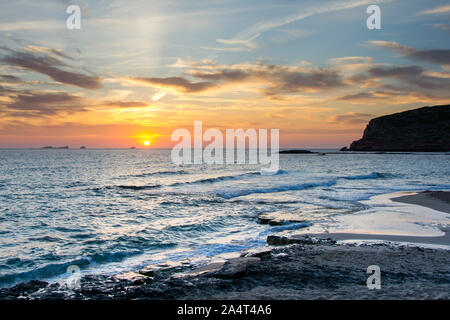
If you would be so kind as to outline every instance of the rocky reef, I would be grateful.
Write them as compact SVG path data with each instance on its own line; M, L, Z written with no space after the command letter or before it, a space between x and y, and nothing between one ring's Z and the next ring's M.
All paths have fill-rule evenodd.
M384 116L372 119L365 128L363 136L360 140L352 142L349 149L343 148L342 151L388 151L411 152L445 152L450 151L450 105L440 105L442 106L425 107Z

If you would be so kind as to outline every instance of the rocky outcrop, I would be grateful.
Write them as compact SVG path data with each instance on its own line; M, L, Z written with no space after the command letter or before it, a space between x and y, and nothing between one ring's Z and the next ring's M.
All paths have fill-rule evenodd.
M275 246L295 244L334 244L337 242L333 239L329 238L325 238L313 237L309 235L303 235L294 235L287 237L288 236L273 235L269 235L266 240L268 245Z
M363 137L359 140L353 142L348 150L353 151L395 151L406 152L410 151L421 152L446 152L450 150L450 105L441 105L443 106L425 107L421 108L375 118L370 121L364 131Z

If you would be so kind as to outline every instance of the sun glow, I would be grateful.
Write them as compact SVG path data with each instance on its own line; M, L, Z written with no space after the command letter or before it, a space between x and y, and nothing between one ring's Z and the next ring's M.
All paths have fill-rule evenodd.
M150 141L147 140L142 143L146 146L150 146L151 145Z

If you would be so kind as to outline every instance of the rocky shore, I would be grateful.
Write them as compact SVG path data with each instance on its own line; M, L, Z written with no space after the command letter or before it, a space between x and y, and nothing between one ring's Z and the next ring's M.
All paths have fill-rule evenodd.
M450 250L446 249L450 241L450 233L446 229L444 237L408 237L397 235L355 234L346 233L277 235L268 235L266 247L241 251L240 257L198 266L187 263L151 265L136 272L132 271L116 275L88 275L80 279L79 286L69 286L70 282L50 283L42 281L33 281L0 290L0 300L34 300L61 299L90 300L157 299L336 299L450 299ZM450 203L449 192L433 191L398 198L394 200L434 208L448 207ZM372 265L379 266L381 273L381 288L369 290L366 283L368 277L367 268ZM261 223L274 224L289 223L291 217L277 217L264 215L260 217ZM371 240L379 239L383 242L345 242L350 239ZM426 245L414 245L410 243L423 243Z
M388 244L368 245L336 244L334 240L309 237L291 242L272 237L270 241L274 244L284 244L295 243L286 246L266 248L259 251L242 252L241 257L196 268L189 266L151 266L138 273L130 272L122 275L110 276L100 275L83 277L80 282L80 288L72 290L58 283L49 284L41 281L33 281L10 288L0 290L0 299L177 299L450 299L450 254L447 250L402 246L393 246ZM369 290L365 284L369 275L365 272L369 265L378 265L381 270L381 290Z

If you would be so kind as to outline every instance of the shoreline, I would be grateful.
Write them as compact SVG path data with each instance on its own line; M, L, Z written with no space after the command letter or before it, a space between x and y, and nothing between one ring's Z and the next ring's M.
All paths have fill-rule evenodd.
M450 213L450 192L442 191L425 191L411 195L404 196L391 198L392 201L405 203L417 205L430 208L434 210L443 212Z
M379 241L405 243L413 245L424 245L428 244L442 246L450 250L450 230L449 226L439 226L436 228L444 234L431 236L425 235L403 234L387 233L389 232L382 233L372 232L369 228L366 233L351 232L351 230L346 230L343 232L302 232L298 234L289 235L288 238L293 242L298 239L302 239L305 235L313 237L325 237L330 238L336 241ZM397 193L384 195L380 197L388 197L389 200L395 203L400 203L414 206L411 211L422 211L426 209L430 209L436 212L443 213L450 213L450 191L424 191L411 193L409 191L407 195L398 196ZM374 215L378 214L375 211Z
M445 245L450 244L450 232L443 228L444 234L439 236L423 236L342 232L318 233L298 232L285 236L281 234L267 236L269 246L241 251L240 257L218 262L213 262L203 266L163 264L148 266L136 272L131 271L116 275L86 275L80 279L80 288L72 290L64 283L50 283L36 280L19 284L13 287L0 289L0 300L31 299L205 299L420 299L450 299L450 250L441 248L425 248L420 244ZM389 198L392 202L435 210L437 204L450 207L448 200L449 191L426 191ZM382 290L368 290L365 284L367 266L376 264L380 266L383 277ZM385 243L370 243L366 240L381 240Z

